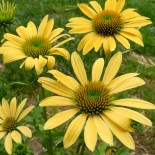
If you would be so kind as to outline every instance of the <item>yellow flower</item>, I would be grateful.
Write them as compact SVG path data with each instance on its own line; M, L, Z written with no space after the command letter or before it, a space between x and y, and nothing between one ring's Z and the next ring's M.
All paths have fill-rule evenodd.
M57 54L55 55L60 55L67 59L68 60L70 59L70 55L68 51L63 48L59 48L61 45L73 39L69 35L65 34L59 34L64 30L61 28L57 28L53 30L52 31L54 24L54 19L52 19L48 21L48 15L46 15L41 22L38 28L38 31L34 23L30 21L27 26L28 27L21 26L16 29L17 32L19 36L13 35L9 33L4 34L4 38L8 40L4 43L0 49L0 54L3 54L3 59L4 63L8 63L21 59L26 58L24 62L20 66L21 68L24 64L26 70L30 70L35 66L36 71L38 75L42 73L44 66L47 64L48 69L52 69L54 67L55 63L55 59L52 55ZM59 41L57 40L65 36L69 37L61 42L57 42Z
M105 55L110 56L111 52L115 50L116 46L116 41L122 44L125 48L129 49L130 45L128 39L142 46L143 46L142 37L142 36L138 28L142 27L146 25L151 24L151 21L146 17L142 16L135 11L135 9L131 8L126 9L122 11L123 8L125 4L125 0L106 0L104 9L95 1L91 1L90 4L92 8L84 4L78 4L79 9L90 19L82 18L84 17L79 17L71 18L66 26L72 28L69 32L72 34L78 34L87 33L81 40L79 43L78 47L78 51L82 50L83 47L83 54L87 54L94 46L95 51L97 52L102 45L104 50Z
M131 149L135 148L134 142L129 132L133 132L133 128L129 125L131 125L131 119L144 124L151 126L152 124L150 120L144 116L137 112L129 109L126 107L131 107L145 109L155 109L155 106L149 102L138 99L132 98L121 99L115 100L114 95L120 92L134 88L146 84L141 78L137 77L138 73L130 73L119 76L116 78L114 78L118 71L120 67L122 61L122 57L121 52L116 53L111 59L108 64L104 74L103 78L101 78L104 66L104 59L102 58L97 59L93 65L92 70L92 79L89 81L87 77L85 69L82 61L79 55L75 51L71 56L71 61L73 69L78 81L71 77L60 72L56 70L51 70L49 71L57 80L52 79L44 77L40 77L38 81L41 83L44 88L52 92L57 95L49 97L41 101L40 106L67 106L71 108L71 109L58 113L47 121L44 126L44 130L52 129L60 125L65 122L74 117L67 130L64 137L64 147L67 148L73 144L76 141L82 130L84 127L84 140L88 148L92 151L94 151L96 145L97 139L97 134L105 142L109 144L109 145L113 145L113 138L112 133L126 146Z
M0 105L0 139L3 137L5 137L5 140L4 145L6 150L8 154L11 154L12 152L12 140L16 142L17 143L21 143L22 141L21 133L25 135L26 137L30 137L32 136L32 132L31 131L28 127L21 125L20 121L34 108L34 106L30 106L24 110L22 111L26 103L26 100L28 99L24 99L17 107L17 102L15 97L11 99L10 106L5 98L2 99L2 105Z
M0 28L2 28L6 29L7 26L12 23L13 18L14 14L14 13L16 6L15 4L8 1L2 0L2 3L0 5Z

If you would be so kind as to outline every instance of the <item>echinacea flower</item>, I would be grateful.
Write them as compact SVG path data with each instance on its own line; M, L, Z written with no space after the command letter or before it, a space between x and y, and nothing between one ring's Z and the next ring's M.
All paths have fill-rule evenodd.
M64 147L67 148L73 144L77 139L84 127L84 140L88 148L92 151L94 151L97 141L97 134L105 142L109 144L109 145L113 145L113 138L112 133L126 146L131 149L135 148L134 142L129 132L134 130L131 126L131 119L144 124L151 126L152 124L150 120L141 114L133 110L127 109L130 107L145 109L155 109L154 105L146 101L138 99L133 98L119 99L114 98L115 94L146 84L141 78L137 77L139 73L130 73L119 76L116 78L114 78L118 71L120 67L122 60L122 56L121 52L116 53L110 60L106 68L104 73L103 78L101 78L104 66L104 59L102 58L97 59L93 65L92 70L92 78L89 82L82 60L76 51L71 56L71 61L74 72L78 80L76 80L72 77L64 74L56 70L51 70L49 71L57 80L52 79L44 77L40 77L38 81L41 83L44 88L52 92L57 95L46 98L40 102L40 106L68 106L70 109L59 113L52 117L45 123L44 128L46 130L52 129L58 126L72 118L72 120L65 134L64 139Z
M83 54L87 54L94 46L95 51L97 52L102 45L104 50L105 55L110 56L111 52L115 50L116 46L116 42L118 42L124 46L125 48L130 49L130 45L128 39L142 46L143 46L142 37L141 33L138 29L146 25L151 24L151 22L148 17L141 16L141 15L136 12L134 8L130 8L123 10L122 10L125 4L125 0L108 0L105 2L105 6L103 10L99 3L95 1L91 1L90 4L92 8L84 4L78 4L79 9L86 15L89 19L88 19L81 17L76 17L69 19L70 24L69 22L66 26L72 28L69 32L69 33L74 34L79 34L86 33L86 34L81 40L78 45L78 51L82 50L83 47Z
M52 19L48 21L48 15L46 15L41 22L38 28L38 31L34 23L30 21L27 25L27 27L21 26L16 29L17 32L19 36L18 36L8 33L5 34L4 37L7 41L4 43L0 49L0 54L3 54L3 59L4 63L8 63L19 60L25 58L25 60L20 67L24 65L26 70L30 70L35 66L36 71L38 75L42 73L43 70L45 65L47 65L48 69L52 69L54 67L55 63L55 58L51 55L58 55L62 56L68 60L70 59L70 55L68 51L63 48L60 48L61 45L73 39L67 34L59 34L65 29L59 28L57 28L53 30L54 23L54 19ZM60 42L57 40L63 37L69 37Z
M2 0L1 4L0 5L0 30L1 28L5 29L9 26L8 25L12 24L12 22L16 6L15 4L8 1Z
M0 105L0 138L1 140L4 136L5 140L4 145L6 150L8 154L11 154L12 152L12 140L17 143L21 143L22 141L21 132L24 136L28 137L31 137L32 135L32 134L31 130L27 127L23 125L22 125L20 121L34 108L34 106L30 106L27 108L23 110L24 106L25 106L26 102L27 99L24 99L17 107L17 102L15 96L10 102L10 106L8 102L4 97L2 100L2 105Z

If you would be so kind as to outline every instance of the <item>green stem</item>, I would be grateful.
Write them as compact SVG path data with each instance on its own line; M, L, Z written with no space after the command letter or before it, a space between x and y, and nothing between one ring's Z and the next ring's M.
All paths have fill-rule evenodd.
M82 147L80 153L80 155L83 155L86 147L85 143L83 141Z
M50 142L49 145L50 143L49 148L50 155L54 155L53 146L54 145L52 137L51 131L48 131L49 139ZM43 107L43 117L46 122L47 120L47 112L46 107ZM45 97L45 91L43 87L41 87L42 97L43 100Z

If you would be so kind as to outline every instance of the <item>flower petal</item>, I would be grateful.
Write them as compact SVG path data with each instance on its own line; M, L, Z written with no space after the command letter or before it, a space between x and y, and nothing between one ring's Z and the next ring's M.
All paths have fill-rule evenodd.
M141 114L135 111L121 107L111 107L110 109L115 112L119 114L134 120L143 124L150 126L152 126L152 122L147 118Z
M11 132L11 138L17 143L21 143L22 141L21 136L18 131L15 130Z
M37 58L34 59L35 64L35 68L37 75L40 75L42 72L43 70L44 69L39 66L39 59Z
M17 120L18 122L24 118L35 106L30 106L27 108L20 114L18 119Z
M134 150L135 148L135 146L134 141L129 133L129 132L126 131L120 128L116 125L109 119L105 116L102 115L102 117L111 130L114 134L123 144L129 148Z
M87 16L90 18L93 18L96 14L96 12L92 9L86 5L84 4L78 4L79 9Z
M52 129L62 124L74 116L79 110L74 108L74 109L67 110L59 113L50 118L45 124L44 127L45 130Z
M10 108L8 102L5 98L2 98L2 108L6 116L10 116Z
M25 70L29 71L30 70L34 67L35 63L34 58L30 57L27 57L25 61Z
M0 139L4 137L5 136L7 132L3 131L5 132L1 131L0 132Z
M110 51L114 51L116 48L116 44L115 40L113 36L110 36L108 37L109 41Z
M52 69L55 65L55 58L52 56L46 56L47 58L47 65L48 69Z
M83 62L82 61L82 60L77 52L73 52L71 56L71 61L74 72L77 77L81 83L81 84L85 85L87 82L87 77Z
M87 116L86 114L81 114L75 118L70 124L68 127L64 137L64 147L67 148L69 147L76 141L80 134L82 130L86 120Z
M97 13L98 13L102 12L102 8L99 3L95 1L90 1L92 2L89 2Z
M110 46L109 37L104 37L103 40L103 47L105 55L108 57L111 55Z
M147 101L142 100L138 99L131 98L128 98L124 99L116 100L112 101L112 104L120 106L133 107L133 108L148 109L155 109L155 105Z
M42 20L38 28L38 36L42 36L46 27L48 20L48 15L46 15Z
M20 37L24 39L28 39L29 37L27 30L24 26L21 26L17 28L16 31Z
M17 100L16 102L16 97L12 98L12 100L10 102L10 113L13 118L14 118L16 113L16 109L17 103L16 105Z
M125 0L118 0L116 5L116 9L117 13L120 13L122 10L125 4Z
M96 115L94 120L97 131L98 134L103 141L110 145L113 145L113 136L109 128L108 127L100 117Z
M12 140L11 135L12 134L8 133L5 139L5 144L4 142L5 149L7 152L7 153L11 155L12 153Z
M116 0L106 0L105 5L105 10L114 10L115 12L116 9L117 4L116 6Z
M27 28L29 31L30 32L29 35L30 36L32 37L37 35L37 29L35 25L31 20L29 23L28 21Z
M106 85L110 83L113 78L114 78L118 71L122 62L122 56L121 52L117 52L110 60L105 71L105 72L102 82Z
M30 129L28 127L24 126L18 126L17 129L23 134L27 137L31 138L32 137L32 133Z
M95 116L89 116L89 117L86 123L84 131L84 140L87 147L93 152L95 148L97 140L97 130L94 122Z
M102 74L102 73L104 66L104 59L102 58L98 58L100 59L97 59L93 65L92 70L92 81L99 81Z
M39 57L38 64L40 68L42 68L46 65L47 61L48 60L41 55L39 55Z
M53 30L50 34L48 39L51 41L51 40L57 36L63 31L65 30L61 28L57 28Z
M75 106L75 103L73 102L74 101L65 97L57 96L50 96L52 97L48 97L41 101L39 105L40 106Z
M72 97L73 93L73 91L61 83L61 82L53 80L49 78L43 77L42 77L38 79L38 82L42 84L42 87L52 92L53 93L63 96L68 97Z

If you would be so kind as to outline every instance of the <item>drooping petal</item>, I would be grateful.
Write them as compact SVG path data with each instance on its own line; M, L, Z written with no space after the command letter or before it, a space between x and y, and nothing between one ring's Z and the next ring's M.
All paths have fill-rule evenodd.
M52 69L55 65L55 58L52 56L46 56L47 58L47 65L48 69Z
M40 68L42 68L46 65L47 61L47 59L40 55L39 54L38 64Z
M30 129L28 127L24 126L18 126L17 129L27 137L31 138L32 137L32 133Z
M39 59L37 58L34 59L35 64L35 68L37 75L40 75L42 73L43 69L43 68L39 66Z
M103 141L110 145L113 145L113 136L110 130L106 124L104 122L99 116L95 116L95 119L94 120L97 131L98 134Z
M111 89L109 93L110 94L114 94L127 90L141 86L145 84L145 81L142 79L138 77L133 77L126 80L122 81L121 82L117 84L112 88Z
M35 62L34 58L30 57L27 57L24 64L25 64L25 70L29 71L30 70L34 67L35 63Z
M64 137L64 147L67 148L69 147L76 141L80 134L82 130L86 120L87 116L86 114L81 114L75 118L70 124L68 127Z
M122 56L121 52L117 52L110 60L106 68L104 76L102 81L105 85L109 84L112 79L114 78L118 71L122 62Z
M104 59L102 58L98 58L100 59L97 59L93 65L92 70L92 81L99 81L102 74L102 73L104 66Z
M15 130L11 132L11 138L17 143L21 143L22 141L22 140L21 136L18 131Z
M57 96L50 96L52 97L48 97L41 101L39 105L40 106L75 106L75 103L73 102L74 101L65 97Z
M97 34L96 39L94 43L94 48L96 53L97 52L103 43L104 42L104 38L102 36L98 35Z
M52 129L62 124L74 116L79 110L74 108L74 109L67 110L59 113L55 115L51 118L45 123L44 128L45 130Z
M13 154L12 153L12 140L11 135L12 134L8 133L5 139L4 145L5 147L5 149L9 155Z
M84 131L84 140L87 147L93 152L95 148L97 140L97 130L94 122L95 116L89 116L89 117L86 123Z
M135 145L133 140L130 134L128 134L130 133L120 128L116 125L109 119L105 116L102 115L102 117L111 130L118 139L126 146L131 149L135 149Z
M63 57L68 60L70 59L70 55L68 51L63 48L52 48L49 50L49 54L55 55L59 55Z
M67 76L64 74L56 70L50 70L49 73L50 73L59 81L65 85L69 88L73 90L73 91L77 89L79 87L79 83L73 78L71 76Z
M108 37L109 41L110 51L114 51L116 48L116 44L115 40L113 36L110 36Z
M81 83L81 84L85 85L87 82L87 77L83 62L82 61L80 57L77 52L73 52L71 56L71 61L74 72L78 79Z
M3 131L0 131L0 139L4 137L6 134L6 132L5 131L1 132Z
M120 107L111 107L110 109L115 112L119 114L134 120L143 124L150 126L152 126L152 122L147 118L141 114L137 112L126 108Z
M10 113L13 118L15 117L16 111L16 107L17 105L16 104L17 100L16 102L16 97L12 98L12 100L10 102Z
M42 84L42 87L52 92L61 96L63 96L71 98L73 94L73 91L61 83L61 82L53 80L49 78L43 77L42 77L38 79L38 82Z
M22 110L26 103L27 99L26 97L19 105L17 108L16 112L16 116L15 119L17 119Z
M20 114L18 119L17 120L18 122L24 118L35 106L30 106L27 108Z
M84 4L78 4L79 9L87 16L90 18L93 18L97 13L92 9L86 5Z
M109 57L111 54L109 41L109 37L104 37L103 40L103 47L105 55Z
M5 98L2 98L2 108L6 116L10 116L10 108L8 102Z
M147 101L142 100L138 99L131 98L128 98L124 99L116 100L112 101L112 104L120 106L133 107L133 108L148 109L155 109L155 105Z

